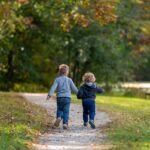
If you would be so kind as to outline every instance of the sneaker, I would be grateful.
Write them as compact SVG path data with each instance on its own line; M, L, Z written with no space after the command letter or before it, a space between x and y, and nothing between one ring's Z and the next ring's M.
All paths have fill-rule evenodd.
M95 125L93 120L92 120L90 121L89 122L89 123L92 129L95 129Z
M64 130L68 129L68 125L67 124L63 124L63 128Z
M59 127L61 120L61 118L57 118L54 124L54 127Z
M87 127L88 123L86 122L84 122L83 126L84 124L84 127Z

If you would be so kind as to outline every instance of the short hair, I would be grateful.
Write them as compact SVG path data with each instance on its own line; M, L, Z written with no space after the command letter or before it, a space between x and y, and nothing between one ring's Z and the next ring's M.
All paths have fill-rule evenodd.
M88 72L84 74L82 78L83 82L95 82L96 80L95 75L93 73L89 72Z
M69 66L65 64L61 64L60 66L59 64L59 74L62 75L67 75L69 71Z

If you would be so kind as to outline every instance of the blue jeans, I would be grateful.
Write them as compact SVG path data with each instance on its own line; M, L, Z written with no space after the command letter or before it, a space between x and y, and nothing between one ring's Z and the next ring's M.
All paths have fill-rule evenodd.
M82 100L83 112L83 120L85 123L89 121L87 120L93 120L94 122L95 114L95 100L91 99L87 99L85 100L86 99Z
M58 97L57 100L57 118L59 118L63 119L63 124L68 124L69 116L69 112L70 106L71 98L67 97Z

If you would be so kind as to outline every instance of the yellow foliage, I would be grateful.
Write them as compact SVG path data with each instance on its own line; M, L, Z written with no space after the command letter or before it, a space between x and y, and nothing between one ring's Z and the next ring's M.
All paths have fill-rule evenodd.
M147 25L147 27L141 27L142 32L147 35L150 35L150 29Z
M16 0L17 2L21 4L25 4L29 2L28 0Z
M102 25L114 22L118 19L117 18L115 11L116 2L115 0L107 1L99 1L95 2L87 0L83 1L79 0L80 1L74 2L74 6L67 12L61 14L62 18L61 26L65 32L69 32L72 28L74 24L77 24L85 28L89 26L93 21L99 22Z

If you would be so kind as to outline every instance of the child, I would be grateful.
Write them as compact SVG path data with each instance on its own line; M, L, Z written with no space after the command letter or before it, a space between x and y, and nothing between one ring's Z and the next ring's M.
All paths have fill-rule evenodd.
M70 106L71 98L71 91L73 91L76 95L78 91L78 90L74 84L71 78L68 77L69 71L69 66L63 64L59 66L59 76L55 79L53 84L48 94L47 99L47 100L51 98L55 90L56 90L57 96L57 109L56 120L54 124L54 127L58 127L62 119L63 121L63 129L68 129L69 110Z
M101 93L105 91L101 88L96 86L96 84L94 83L96 79L94 75L95 74L88 72L90 73L85 73L83 77L82 78L82 79L84 83L80 88L77 94L77 98L80 99L82 99L83 112L83 116L84 126L86 127L88 123L88 116L89 118L89 123L92 129L95 129L94 119L95 115L95 103L96 93Z

